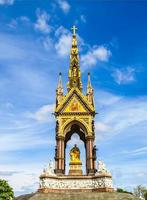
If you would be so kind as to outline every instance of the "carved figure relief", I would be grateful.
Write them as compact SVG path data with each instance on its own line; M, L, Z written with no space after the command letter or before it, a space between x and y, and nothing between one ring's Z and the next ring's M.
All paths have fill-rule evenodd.
M75 111L74 112L79 110L78 107L78 103L75 99L71 106L71 111Z

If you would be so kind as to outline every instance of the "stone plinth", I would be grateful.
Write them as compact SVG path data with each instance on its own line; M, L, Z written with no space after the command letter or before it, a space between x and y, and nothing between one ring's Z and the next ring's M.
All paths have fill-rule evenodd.
M82 175L82 162L70 162L69 166L70 164L69 171L69 175L74 175L72 176L78 175Z
M69 192L94 192L92 191L99 192L112 192L113 190L112 179L111 175L107 174L98 174L94 176L71 176L67 175L61 176L53 176L45 174L42 174L40 177L40 187L38 191L40 192L47 193L53 192L54 193L58 192L62 193Z

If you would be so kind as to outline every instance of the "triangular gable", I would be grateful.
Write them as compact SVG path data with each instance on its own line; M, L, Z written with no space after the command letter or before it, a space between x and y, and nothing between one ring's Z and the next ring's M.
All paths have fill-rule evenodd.
M69 93L66 96L60 105L57 107L55 112L60 112L64 113L73 112L82 112L80 113L94 112L94 107L91 105L89 103L86 96L84 96L78 88L74 88L72 89L71 89Z
M82 103L78 97L78 96L74 94L71 98L69 102L65 106L62 110L62 112L66 113L69 112L88 112L88 110L85 106L83 103L82 105Z

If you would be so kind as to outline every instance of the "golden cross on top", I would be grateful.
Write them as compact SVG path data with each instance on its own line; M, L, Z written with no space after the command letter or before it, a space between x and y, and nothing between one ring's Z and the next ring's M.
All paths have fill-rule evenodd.
M76 34L77 27L75 25L70 29L73 30L73 35L77 35Z

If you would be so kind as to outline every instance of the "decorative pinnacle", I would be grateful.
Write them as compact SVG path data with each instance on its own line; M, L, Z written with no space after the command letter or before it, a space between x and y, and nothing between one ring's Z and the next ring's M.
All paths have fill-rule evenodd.
M89 88L93 89L92 88L90 77L90 72L88 72L88 80L87 89L91 89Z
M75 25L70 29L73 30L73 35L77 35L76 34L77 27Z
M90 72L88 72L88 85L91 86L90 76Z
M61 87L62 89L62 73L60 71L59 76L58 88Z

